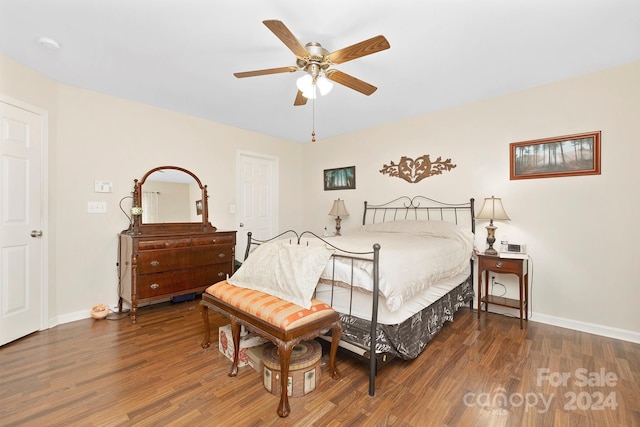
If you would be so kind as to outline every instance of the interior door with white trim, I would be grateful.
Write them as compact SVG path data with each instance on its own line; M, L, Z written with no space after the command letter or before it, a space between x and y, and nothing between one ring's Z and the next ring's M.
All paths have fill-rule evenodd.
M278 204L278 163L277 158L251 153L239 152L237 158L237 207L236 211L237 229L237 238L236 259L243 261L247 242L247 233L251 230L253 238L264 239L274 237L277 230Z
M42 116L13 104L0 100L0 346L41 329L43 324L43 298L42 294L43 266L42 211L41 188L43 127Z

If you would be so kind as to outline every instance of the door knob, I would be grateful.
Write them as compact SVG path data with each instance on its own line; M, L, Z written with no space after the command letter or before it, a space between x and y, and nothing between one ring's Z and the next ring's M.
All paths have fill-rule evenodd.
M241 222L239 225L239 227L244 227L244 224Z
M40 230L32 230L30 234L32 238L33 236L34 238L38 237L41 237L43 234L44 233Z

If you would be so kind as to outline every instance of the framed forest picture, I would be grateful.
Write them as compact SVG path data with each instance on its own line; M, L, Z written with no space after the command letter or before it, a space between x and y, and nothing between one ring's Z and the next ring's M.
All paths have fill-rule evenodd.
M535 140L510 143L510 180L584 175L601 174L601 131L592 132Z
M324 191L331 190L355 189L355 166L349 166L351 167L346 167L324 170Z

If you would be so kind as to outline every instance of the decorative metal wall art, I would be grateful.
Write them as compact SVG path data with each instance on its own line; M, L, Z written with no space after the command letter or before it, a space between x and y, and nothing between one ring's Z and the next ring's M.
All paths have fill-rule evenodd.
M419 157L414 160L403 155L397 165L392 160L389 165L384 165L380 172L383 174L387 174L391 177L398 177L410 183L416 183L433 175L439 175L456 167L456 164L452 164L450 158L443 161L442 157L438 157L435 161L431 161L429 155L427 154Z

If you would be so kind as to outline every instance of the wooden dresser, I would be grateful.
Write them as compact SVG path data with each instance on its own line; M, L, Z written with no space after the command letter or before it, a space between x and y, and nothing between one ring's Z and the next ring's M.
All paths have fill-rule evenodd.
M131 322L136 323L138 304L179 295L203 292L207 287L232 275L234 271L236 231L215 231L194 234L152 235L132 235L125 232L120 234L120 303L127 301L131 306Z
M220 231L208 221L208 199L207 188L191 171L175 166L161 166L148 171L140 181L134 179L134 185L129 228L119 234L119 304L119 311L122 312L123 300L131 305L131 322L135 323L137 319L137 309L140 304L186 294L201 293L209 286L234 274L236 231Z

